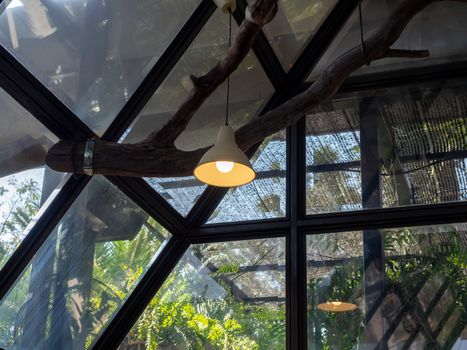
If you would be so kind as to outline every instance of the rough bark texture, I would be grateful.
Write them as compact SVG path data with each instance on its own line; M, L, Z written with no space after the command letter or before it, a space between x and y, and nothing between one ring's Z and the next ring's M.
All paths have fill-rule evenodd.
M161 177L184 176L192 173L193 169L207 148L189 152L178 150L174 145L175 140L184 130L195 113L209 96L239 65L250 49L255 38L262 26L271 21L277 10L277 0L257 0L248 7L244 22L240 26L232 46L221 60L205 75L198 78L192 77L194 87L188 98L162 129L153 133L143 142L136 144L120 144L101 141L97 141L94 148L93 169L95 174L130 176ZM381 58L394 57L419 58L429 56L428 51L397 50L391 47L414 16L430 4L439 0L404 0L397 9L378 30L373 33L364 43L366 56L362 55L361 45L357 45L334 60L308 89L292 98L277 108L256 118L236 131L236 139L241 149L246 150L267 137L285 128L299 120L307 112L335 94L344 81L353 72L367 63ZM84 142L73 144L73 141L61 141L48 151L46 162L54 170L66 172L82 173ZM467 0L456 0L462 2Z

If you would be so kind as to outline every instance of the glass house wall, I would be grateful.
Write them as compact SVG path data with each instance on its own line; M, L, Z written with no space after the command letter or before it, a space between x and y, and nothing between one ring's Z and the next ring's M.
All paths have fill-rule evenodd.
M139 345L146 348L205 349L211 348L262 349L285 349L285 250L284 239L273 239L193 245L185 254L177 266L123 342L119 349L123 350L132 349ZM147 328L148 323L153 326Z
M68 176L53 171L43 164L47 151L58 139L3 90L0 88L0 103L2 107L2 113L0 135L0 196L1 200L0 215L0 268L2 268L37 220L63 185Z
M460 335L465 327L466 306L465 291L466 286L465 267L467 255L465 223L378 230L384 245L383 277L373 280L368 269L364 271L364 248L368 243L368 237L375 232L367 231L311 235L307 237L307 305L308 349L358 349L384 344L390 349L458 349ZM338 311L341 303L354 304L355 310L347 312ZM322 304L331 304L336 311L323 309Z
M467 123L467 111L465 83L463 79L447 79L440 81L338 95L307 115L306 123L307 191L307 214L369 208L368 197L377 190L379 198L371 204L371 208L429 204L467 200L466 156L467 146L465 142Z
M63 175L46 168L44 154L56 141L71 139L66 130L73 130L73 138L82 141L82 135L116 135L121 143L137 142L164 125L191 89L189 74L204 74L225 52L228 17L216 10L211 0L164 2L10 0L0 5L0 126L0 348L7 350L52 349L156 350L213 349L314 349L436 349L457 350L467 347L467 177L467 101L464 34L467 5L451 2L432 4L414 18L397 43L398 47L430 50L431 56L423 60L385 59L359 69L334 96L307 113L301 121L261 142L251 159L258 176L252 184L227 191L204 187L191 177L167 179L134 179L119 177ZM276 21L264 28L264 36L232 76L232 124L236 129L301 88L317 77L330 61L358 42L358 17L347 1L280 0ZM206 101L175 144L186 151L211 144L223 119L225 83ZM374 31L401 1L368 0L363 2L365 36ZM44 87L50 90L52 103L66 105L65 113L43 117L48 106L42 95ZM321 26L331 15L340 17L334 21L339 33L330 36ZM294 68L295 78L285 74L282 88L270 75ZM155 89L144 88L158 73L165 77ZM315 65L302 59L312 51L322 60ZM71 199L62 209L63 196Z

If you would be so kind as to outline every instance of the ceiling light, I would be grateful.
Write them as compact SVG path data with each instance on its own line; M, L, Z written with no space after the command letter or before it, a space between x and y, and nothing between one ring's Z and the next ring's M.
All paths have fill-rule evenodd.
M357 305L352 303L337 301L327 301L329 302L319 304L318 303L317 308L323 311L330 312L343 312L352 311L356 309Z
M248 158L242 150L237 145L233 129L228 125L229 109L230 78L228 75L227 80L226 109L225 125L220 128L217 140L214 146L205 153L194 170L194 174L197 179L206 184L218 187L237 187L249 183L254 179L256 175ZM229 7L228 11L230 15L229 28L229 48L231 44L232 9Z

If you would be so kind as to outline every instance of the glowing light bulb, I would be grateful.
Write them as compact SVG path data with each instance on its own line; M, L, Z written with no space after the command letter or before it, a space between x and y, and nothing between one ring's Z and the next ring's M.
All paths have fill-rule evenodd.
M216 161L216 167L219 172L224 173L228 173L233 169L234 165L234 163L229 161Z
M328 302L317 304L317 308L323 311L330 312L343 312L352 311L356 309L357 305L352 303L339 301L326 301Z

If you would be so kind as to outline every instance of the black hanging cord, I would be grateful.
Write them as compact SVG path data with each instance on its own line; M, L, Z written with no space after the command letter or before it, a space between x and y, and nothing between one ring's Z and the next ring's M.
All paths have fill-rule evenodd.
M363 25L362 6L362 0L358 0L359 21L360 27L360 35L361 47L362 55L367 65L370 65L371 62L369 61L367 56L366 51L364 40L364 32Z
M229 112L229 105L230 85L230 73L227 78L227 84L226 103L226 107L225 124L226 126L230 124L228 124ZM232 27L232 12L230 6L229 9L229 30L228 43L228 47L229 49L231 45Z

